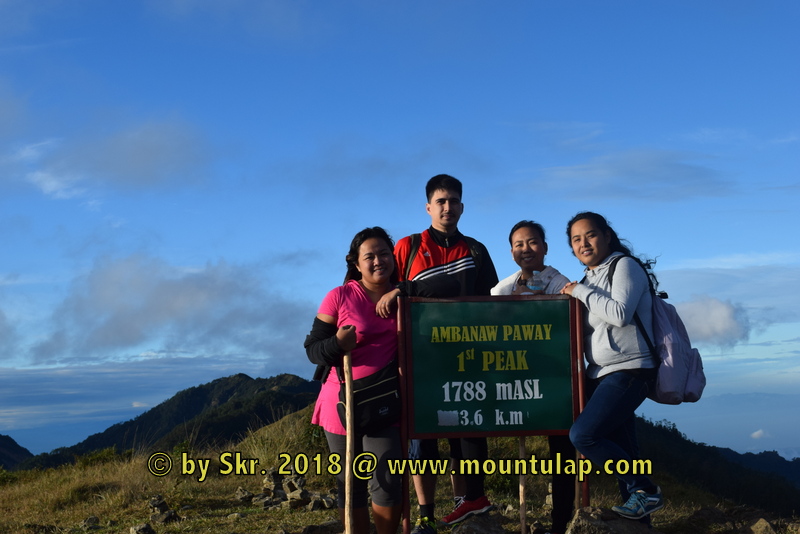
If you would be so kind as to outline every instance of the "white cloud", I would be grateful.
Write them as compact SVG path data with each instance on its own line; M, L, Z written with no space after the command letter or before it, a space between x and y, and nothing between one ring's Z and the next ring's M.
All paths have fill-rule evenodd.
M693 301L679 303L675 305L687 329L689 336L693 343L702 343L711 344L723 347L730 347L749 338L751 326L747 314L743 308L730 302L725 302L715 298L705 296Z
M37 164L42 157L53 150L60 141L57 139L46 139L46 140L21 146L13 153L12 158L22 164L33 165Z
M751 139L751 137L746 130L734 128L701 128L684 136L685 138L693 142L703 144L715 144L722 143L726 144L747 141Z
M30 2L26 0L2 0L0 3L0 36L5 37L16 34L24 33L31 29L36 18L41 14L45 13L52 8L53 1L45 0L41 2Z
M567 122L535 123L534 128L538 131L547 134L550 140L557 148L574 150L575 149L584 150L591 149L595 149L602 145L599 144L601 138L605 132L605 126L601 123Z
M313 306L266 289L268 282L257 268L220 262L189 270L170 265L160 259L143 255L133 255L123 258L100 258L89 273L74 280L70 293L53 312L47 335L29 350L34 364L49 364L82 361L102 361L137 353L148 359L151 355L185 353L191 355L214 353L257 355L264 358L281 357L290 352L302 352L302 341L313 317ZM143 351L141 347L158 347Z
M737 254L713 257L709 258L689 259L681 260L671 267L675 269L697 269L710 268L717 269L734 268L738 269L756 266L779 265L793 264L800 263L800 255L796 253L778 252L773 253L749 254Z
M64 199L88 196L95 188L113 187L131 189L195 182L204 179L206 166L211 156L205 138L192 126L181 119L168 119L146 121L106 134L96 133L82 138L52 138L21 146L3 160L11 169L5 176L19 176L51 198Z
M800 142L800 135L795 133L791 133L793 134L788 134L782 137L771 139L773 140L768 141L773 144L780 145L791 144L795 144Z
M699 129L681 136L685 139L691 142L701 144L711 144L740 146L745 143L763 148L772 145L782 145L795 144L800 140L800 136L795 132L791 132L781 135L779 134L769 138L759 138L742 128L711 128L708 127Z
M60 199L67 199L81 196L87 191L82 188L76 188L73 184L81 180L64 175L58 175L45 171L35 171L30 173L26 177L27 180L38 188L42 193L53 198Z
M632 198L638 201L651 200L670 202L683 201L692 197L723 196L730 193L732 187L712 168L695 163L697 160L710 158L706 155L674 151L651 149L638 149L608 154L594 158L587 163L577 165L545 168L541 171L542 179L536 181L536 188L546 188L568 194L573 198L597 200L601 198L606 199Z
M0 309L0 359L13 358L16 354L19 337L16 326L10 321L4 312Z
M144 122L101 139L82 140L72 144L68 153L60 154L59 167L82 169L96 182L129 187L143 187L174 182L195 181L209 157L205 141L191 125L182 120L168 119Z
M24 120L24 116L25 102L5 86L0 79L0 138L17 134Z
M245 37L257 40L270 39L299 43L315 40L331 26L331 17L320 11L319 6L291 0L272 0L268 1L250 0L229 0L225 2L194 0L157 0L148 2L152 10L169 19L191 25L192 32L203 34L218 32L222 30L230 31L238 37Z
M793 292L785 290L800 284L800 266L786 262L792 257L779 254L767 254L754 258L758 265L749 264L745 258L740 259L748 265L740 268L711 268L673 269L658 272L660 287L668 288L671 297L677 301L688 299L691 294L711 295L713 298L741 304L734 305L739 309L745 309L751 325L757 331L772 323L792 323L800 321L800 313ZM763 263L769 256L779 262L775 264ZM733 266L737 258L727 257Z
M768 437L768 433L763 430L764 429L760 429L750 434L750 437L753 439L758 440L763 438Z

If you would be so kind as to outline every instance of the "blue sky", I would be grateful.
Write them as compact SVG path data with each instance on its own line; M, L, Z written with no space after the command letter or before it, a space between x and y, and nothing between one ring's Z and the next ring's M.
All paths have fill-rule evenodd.
M800 8L792 1L666 2L343 2L154 0L137 2L0 0L0 281L0 430L36 454L72 444L153 407L183 389L238 372L264 377L287 371L309 378L313 370L300 346L323 295L343 279L345 251L353 234L366 226L383 225L396 239L428 227L423 184L433 175L446 172L463 180L465 212L459 228L487 244L502 278L514 269L506 236L519 219L536 219L548 228L549 263L576 280L583 270L566 245L565 222L579 210L603 212L637 253L658 258L657 272L704 356L709 383L704 399L696 405L664 407L647 402L640 411L650 418L672 420L690 439L745 451L773 450L800 456L797 385L800 381L800 315L794 290L800 283L800 253L794 243L800 186L800 34L796 31Z

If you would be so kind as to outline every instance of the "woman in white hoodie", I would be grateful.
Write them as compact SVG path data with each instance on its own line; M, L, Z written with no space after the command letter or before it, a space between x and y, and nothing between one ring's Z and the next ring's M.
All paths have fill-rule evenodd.
M548 294L557 294L569 282L568 278L552 267L544 265L544 261L548 248L545 238L545 229L538 223L524 219L512 227L509 237L512 258L521 269L501 281L491 289L491 295L520 295L541 293ZM567 473L553 474L552 490L553 500L551 533L556 534L566 532L567 525L572 516L575 491L575 476ZM559 452L563 458L575 458L576 454L568 435L548 435L548 441L551 458L555 458ZM532 290L529 286L536 272L536 286L541 289Z
M653 262L643 262L631 254L631 249L624 245L603 216L592 212L583 212L572 218L567 227L567 235L574 254L586 267L584 280L567 284L561 292L578 299L586 306L584 351L587 362L587 403L570 430L570 438L575 447L599 469L614 467L625 505L612 507L619 515L631 519L642 519L665 505L661 491L645 474L634 474L632 459L638 459L638 446L635 430L635 411L641 404L654 384L657 371L657 363L634 319L635 313L652 340L652 292L657 281L650 270Z
M544 228L536 222L524 220L514 225L509 235L512 257L521 269L500 282L490 290L492 295L515 295L530 294L537 291L546 294L557 294L570 280L554 268L544 265L544 259L548 251ZM533 290L529 288L529 283L534 277L534 272L538 272L537 281L542 290Z

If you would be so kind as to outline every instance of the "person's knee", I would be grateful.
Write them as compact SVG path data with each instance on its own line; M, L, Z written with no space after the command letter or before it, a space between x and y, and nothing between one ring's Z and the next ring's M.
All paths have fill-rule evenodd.
M579 425L573 425L569 433L569 438L574 447L579 451L581 451L591 444L592 440L590 435L582 430Z
M386 472L376 472L370 482L370 490L373 503L383 507L391 508L402 504L402 477L396 476Z
M402 496L401 487L396 488L384 488L380 491L372 492L372 503L379 506L390 508L402 505Z

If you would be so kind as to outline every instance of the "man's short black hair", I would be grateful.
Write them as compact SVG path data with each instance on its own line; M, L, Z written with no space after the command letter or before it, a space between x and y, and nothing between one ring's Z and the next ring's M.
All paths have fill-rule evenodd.
M442 190L456 192L461 199L462 195L462 185L460 181L454 177L446 174L440 174L431 178L426 185L426 196L429 203L435 191Z

